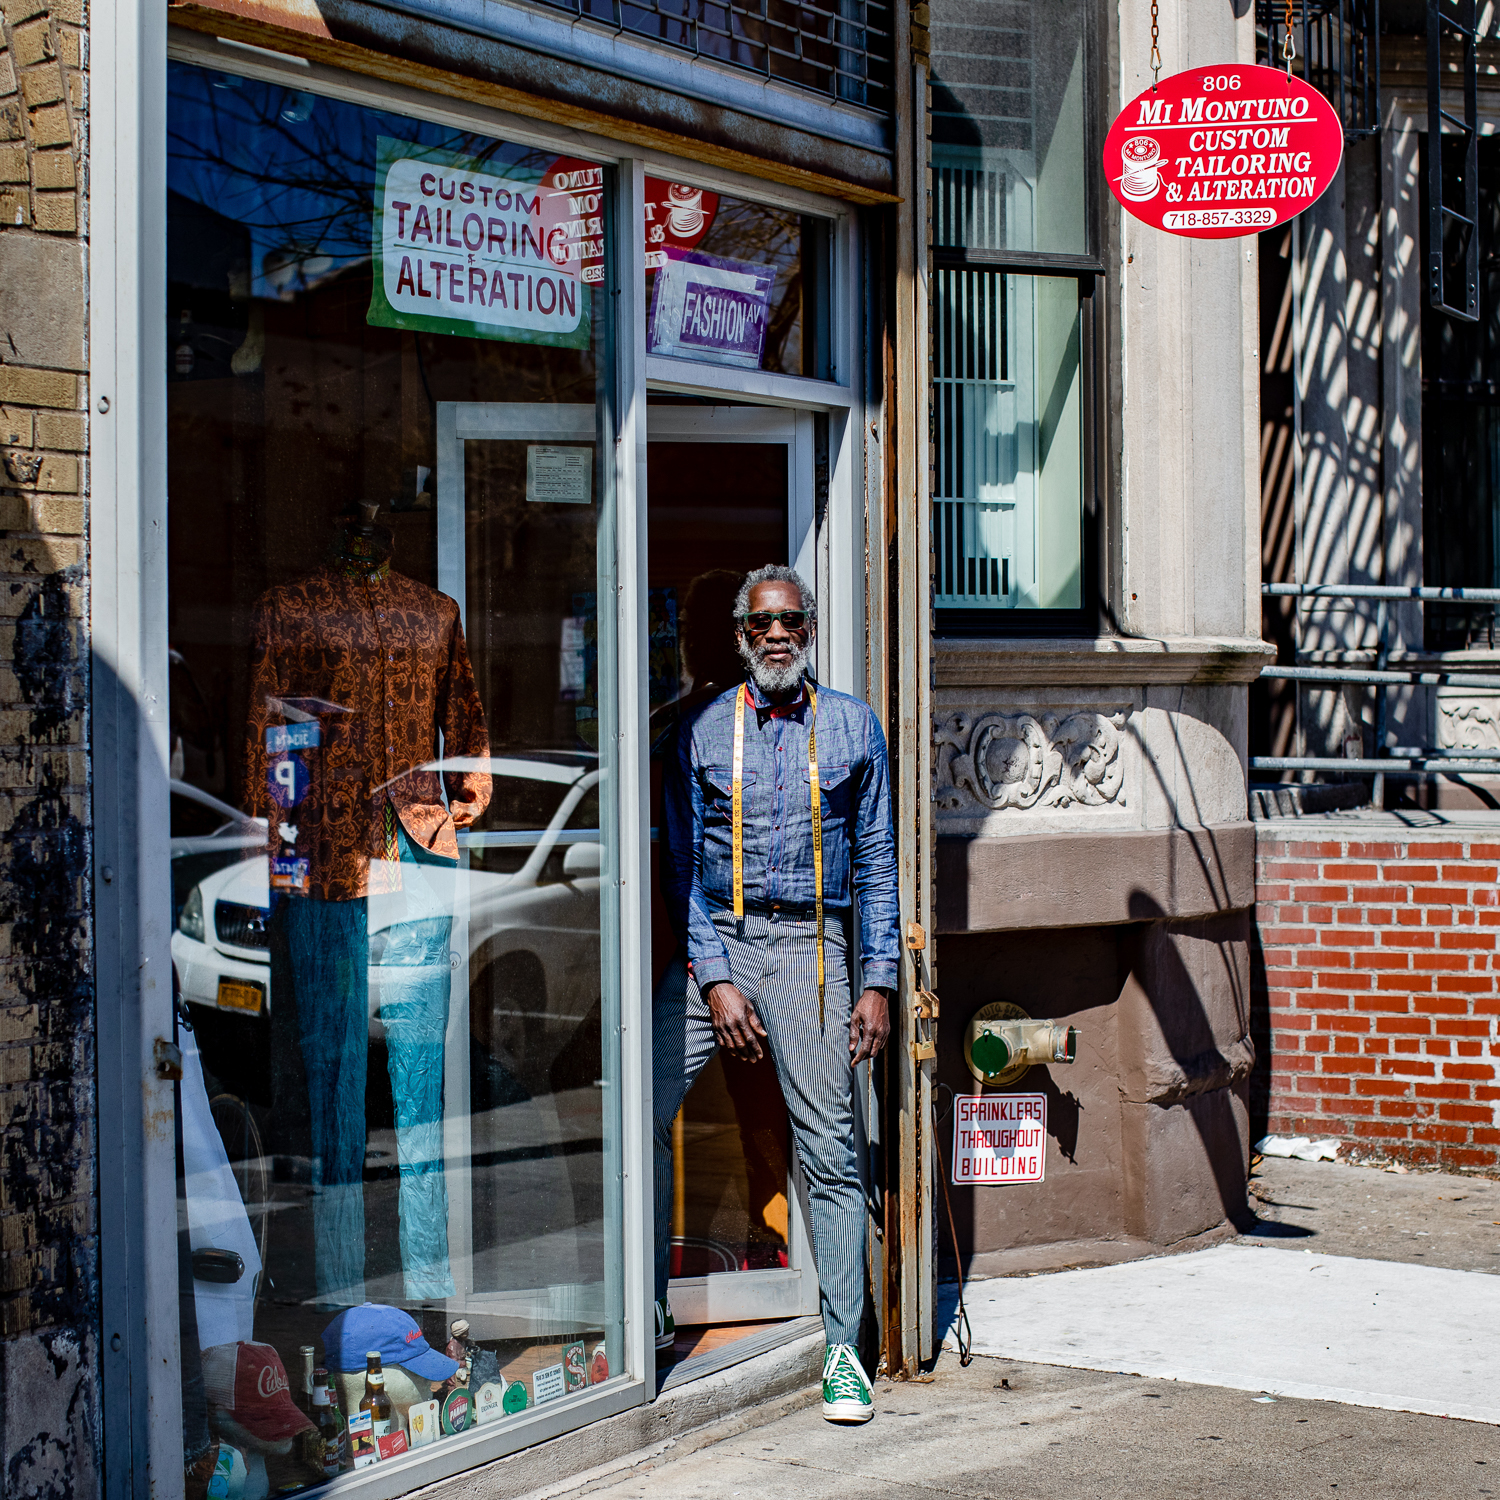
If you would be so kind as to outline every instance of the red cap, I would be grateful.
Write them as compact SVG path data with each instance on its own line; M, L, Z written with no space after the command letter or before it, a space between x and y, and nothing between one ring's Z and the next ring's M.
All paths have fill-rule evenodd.
M273 1443L315 1426L293 1403L284 1366L275 1349L267 1344L243 1342L215 1346L203 1351L202 1362L207 1396L216 1406L232 1414L234 1421L254 1436Z

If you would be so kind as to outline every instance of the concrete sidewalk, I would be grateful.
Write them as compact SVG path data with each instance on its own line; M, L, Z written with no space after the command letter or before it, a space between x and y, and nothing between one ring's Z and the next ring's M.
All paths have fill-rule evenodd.
M979 1354L966 1370L947 1349L928 1380L876 1384L876 1418L864 1429L837 1428L822 1420L815 1389L783 1402L774 1420L677 1458L669 1445L547 1495L595 1493L617 1500L719 1500L723 1497L1005 1497L1009 1500L1107 1500L1120 1496L1270 1500L1343 1494L1394 1500L1500 1495L1500 1353L1493 1352L1500 1282L1500 1183L1438 1174L1399 1176L1341 1165L1267 1161L1251 1185L1261 1222L1235 1245L1121 1265L971 1283L969 1301Z
M1500 1278L1428 1266L1233 1244L1200 1252L1034 1278L994 1280L971 1285L967 1301L974 1351L1034 1363L1077 1367L1500 1424Z
M1316 1401L1272 1400L1224 1389L977 1357L967 1370L945 1353L929 1383L877 1383L877 1417L864 1428L833 1427L812 1404L769 1424L675 1460L670 1448L583 1487L550 1490L548 1496L590 1493L612 1500L846 1500L1123 1500L1209 1500L1298 1500L1347 1496L1367 1500L1456 1500L1500 1494L1500 1434L1494 1427Z

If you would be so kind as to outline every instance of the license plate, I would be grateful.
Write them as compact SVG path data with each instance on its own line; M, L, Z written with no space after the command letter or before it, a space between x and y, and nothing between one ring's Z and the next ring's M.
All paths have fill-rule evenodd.
M218 986L217 1003L219 1007L237 1009L259 1014L263 1001L263 988L257 984L237 982L221 979Z

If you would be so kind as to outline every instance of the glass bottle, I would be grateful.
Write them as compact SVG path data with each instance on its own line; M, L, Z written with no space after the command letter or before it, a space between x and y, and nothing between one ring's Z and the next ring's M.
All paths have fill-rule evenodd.
M375 1439L391 1434L394 1426L394 1406L385 1389L385 1381L379 1353L371 1350L367 1355L367 1368L365 1392L360 1402L359 1411L370 1411L372 1419L372 1432Z
M313 1413L317 1426L318 1460L313 1466L326 1478L335 1477L345 1467L347 1441L344 1421L335 1395L333 1379L325 1369L319 1368L313 1371Z
M306 1412L311 1413L314 1394L314 1378L315 1350L313 1346L299 1346L299 1377L293 1396L299 1408Z

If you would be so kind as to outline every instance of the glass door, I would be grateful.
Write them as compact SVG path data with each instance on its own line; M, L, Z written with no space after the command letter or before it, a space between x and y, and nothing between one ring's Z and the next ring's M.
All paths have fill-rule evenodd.
M793 561L810 581L814 575L813 417L805 412L654 397L648 415L649 691L653 830L661 825L661 761L682 703L740 680L729 609L744 573L765 563ZM552 716L552 734L597 744L596 602L590 589L573 589L566 611L558 604L536 638L519 639L505 622L526 595L550 584L529 572L533 538L582 514L584 476L592 472L597 413L591 404L439 403L436 488L439 587L466 604L476 673L495 697L527 702L531 716ZM689 1095L675 1128L672 1306L682 1327L776 1319L817 1312L817 1282L785 1113L774 1071L715 1058ZM599 1018L547 1012L526 1000L539 983L471 940L453 945L468 967L453 982L488 1057L486 1086L498 1100L511 1090L532 1099L564 1040L566 1021L595 1036ZM598 858L597 772L554 755L544 785L551 818L525 812L537 795L533 786L513 809L461 838L467 869L513 870L512 882L569 876L598 881L584 865ZM653 832L652 952L655 984L679 982L684 972L659 893ZM485 1158L473 1111L457 1115L448 1153L454 1162ZM525 525L494 532L493 507L500 492L512 495ZM453 1076L452 1090L476 1082ZM540 775L533 755L524 775Z
M648 412L648 573L650 586L652 822L660 827L662 756L669 751L680 712L737 685L743 675L734 640L731 605L746 572L768 563L793 563L811 583L814 577L813 417L803 412L654 397ZM746 1065L720 1054L709 1063L684 1102L674 1127L671 1303L678 1328L790 1317L818 1311L817 1285L785 1107L770 1061ZM653 899L653 976L657 987L686 984L686 970L655 881Z

